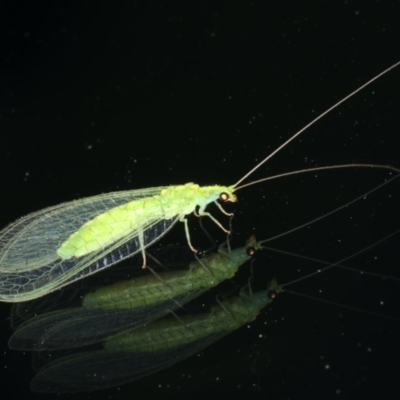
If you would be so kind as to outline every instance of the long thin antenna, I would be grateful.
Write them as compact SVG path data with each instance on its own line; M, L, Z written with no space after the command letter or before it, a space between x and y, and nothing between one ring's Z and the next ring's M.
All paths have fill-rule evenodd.
M353 272L358 274L371 276L385 279L400 282L400 278L385 275L349 267L337 264L334 264L335 268L337 268ZM333 265L329 262L318 259L294 253L266 246L262 249L264 249L282 254L291 256L297 258L306 260L325 265L330 267ZM311 273L316 275L322 272L321 269ZM400 232L400 230L395 231L397 232L392 233L389 237L396 234ZM375 243L372 245L374 246L377 244ZM369 246L365 251L371 247ZM385 237L385 240L389 238ZM286 284L292 283L294 282L290 282Z
M304 173L316 172L320 171L329 170L349 168L363 168L384 169L399 173L400 173L400 169L388 165L374 164L362 164L356 163L354 164L345 164L328 166L316 167L292 171L268 177L262 178L258 180L236 187L236 191L237 190L254 185L259 183L276 179Z
M393 69L400 65L400 60L368 81L364 84L339 101L332 106L309 123L292 136L264 159L253 168L238 181L233 185L234 189L238 185L255 171L262 165L270 159L281 150L297 137L311 126L315 124L316 122L336 108L350 98L378 79Z
M289 285L300 282L310 277L326 271L336 266L341 266L341 264L357 256L358 255L363 253L375 246L383 242L399 233L400 229L397 230L389 234L368 246L338 261L316 271L286 283L280 286L283 288Z
M384 186L399 178L400 174L398 174L388 180L368 191L363 193L357 197L350 201L320 216L306 222L293 228L277 234L262 241L259 243L264 243L272 241L292 233L317 222L329 216L334 214L343 209L348 207L352 204L370 195Z
M294 295L321 302L340 307L354 311L366 314L380 317L393 320L396 321L400 321L400 319L389 315L377 313L377 312L368 311L360 308L351 306L337 302L329 301L331 300L322 299L317 297L304 294L296 292L289 290L283 289L283 292L289 293Z

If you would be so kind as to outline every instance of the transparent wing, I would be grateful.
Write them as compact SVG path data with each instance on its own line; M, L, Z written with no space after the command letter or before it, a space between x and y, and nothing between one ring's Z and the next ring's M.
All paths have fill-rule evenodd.
M31 389L36 392L60 393L71 392L78 392L98 390L120 385L137 380L173 365L195 354L225 336L229 331L211 335L186 345L166 350L154 352L139 352L99 350L67 356L54 361L40 370L31 383Z
M12 272L36 269L43 265L43 260L52 259L55 252L63 241L82 226L85 222L110 209L133 200L155 195L161 191L163 187L150 188L152 189L114 192L85 198L64 203L29 214L6 227L0 233L0 272Z
M168 262L168 272L161 272L158 276L160 280L149 271L146 278L141 270L139 276L130 265L118 267L105 274L98 275L33 301L14 304L10 319L15 331L9 340L9 347L16 350L45 350L66 349L88 345L102 341L113 334L128 328L133 328L150 322L167 314L203 293L207 288L190 290L167 299L163 298L160 302L140 307L135 307L128 303L139 295L151 297L153 292L162 293L162 286L168 285L171 287L185 281L185 273L189 273L189 268L182 269L193 256L187 245L183 248L174 246L151 251L161 264ZM101 281L106 279L107 284L101 283L100 287L112 289L106 302L98 305L85 306L82 302L86 295L99 287ZM218 253L211 253L204 259L206 264L212 260L218 261L221 257ZM133 294L133 298L129 297L130 291L126 290L130 283L137 294ZM178 253L180 262L175 259ZM169 267L174 260L174 267ZM177 273L182 273L179 279ZM132 275L137 277L132 281ZM123 281L127 283L120 286Z
M59 310L37 315L19 326L10 339L9 346L14 349L25 350L48 350L65 349L87 345L102 341L111 335L124 329L136 327L150 322L181 306L220 282L232 276L242 264L250 258L245 247L233 249L231 253L226 253L221 249L216 253L210 253L199 261L191 261L189 268L159 273L155 275L150 273L131 279L119 280L113 284L103 286L99 289L86 294L77 294L83 300L80 306ZM42 300L37 300L40 310L44 307ZM34 313L34 307L28 307L28 315ZM53 294L48 301L54 306ZM97 289L96 285L92 287ZM87 281L83 282L88 285Z
M121 281L141 277L147 272L150 274L150 271L145 271L141 268L143 261L140 254L130 259L128 263L120 263L114 267L101 272L100 274L92 275L86 279L75 282L70 285L39 298L25 302L13 303L10 316L10 325L13 331L27 321L47 313L69 309L74 314L74 309L82 307L82 299L89 293L101 287L106 287ZM146 250L150 265L150 258L157 260L157 265L151 267L152 269L161 273L170 271L181 270L189 265L193 260L193 253L188 246L177 246L164 246L151 249L151 254Z
M125 329L137 327L151 322L180 307L206 290L207 289L199 289L156 304L124 310L78 307L46 313L30 319L19 327L9 339L9 348L16 350L45 350L66 349L88 345L106 340L108 337Z
M279 289L276 281L272 281L266 291L258 292L249 297L245 296L234 297L213 308L210 314L189 315L178 320L173 317L162 319L133 331L129 330L106 341L104 349L77 353L59 358L43 367L32 381L31 390L42 392L73 392L98 390L136 380L172 365L196 353L241 326L254 320L262 309L272 301Z
M85 294L86 290L82 292L80 289L75 287L76 283L69 286L49 294L37 299L25 302L15 303L12 306L10 316L10 328L14 331L24 323L33 318L49 312L79 306L81 302L78 297Z
M65 260L61 259L56 252L60 245L74 232L79 229L82 225L96 216L112 208L133 200L154 195L160 192L163 188L159 187L150 189L111 193L87 198L66 203L31 214L6 227L0 234L0 299L4 301L22 301L36 298L76 280L94 273L116 263L127 257L137 253L140 249L137 230L132 231L124 237L100 250L88 254L82 257ZM143 227L145 247L150 245L164 234L178 219L174 218L167 220L161 220L149 219L148 223Z

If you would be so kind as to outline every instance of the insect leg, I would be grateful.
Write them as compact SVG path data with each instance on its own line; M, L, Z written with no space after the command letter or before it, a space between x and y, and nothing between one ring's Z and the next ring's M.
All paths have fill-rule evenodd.
M139 241L140 248L142 253L143 263L142 267L143 269L146 268L146 255L144 243L144 237L143 230L139 229L138 239Z
M234 320L235 318L235 316L229 308L223 304L223 302L217 297L216 296L216 300L218 303L227 314L229 316L233 318Z
M195 257L197 261L201 266L202 267L212 276L214 276L214 274L211 269L207 267L206 264L203 263L200 258L199 259L195 253Z
M189 246L191 250L195 253L197 253L197 251L192 245L190 240L190 236L189 232L188 223L187 219L183 216L181 216L180 219L180 221L184 223L185 228L185 232L188 243Z
M234 216L234 213L230 213L226 212L222 206L219 202L215 201L214 203L215 203L218 208L219 208L222 213L228 216L232 216L230 217Z
M206 212L200 208L199 211L199 215L202 216L206 216L210 218L214 223L222 229L225 233L230 234L230 231L224 228L218 220L210 214L211 213ZM223 212L227 215L231 215L232 214L227 214L225 211ZM221 209L223 208L219 205L221 208Z

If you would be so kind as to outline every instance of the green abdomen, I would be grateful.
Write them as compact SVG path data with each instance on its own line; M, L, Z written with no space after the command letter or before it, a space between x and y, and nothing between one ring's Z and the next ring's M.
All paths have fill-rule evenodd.
M194 208L192 189L183 185L181 186L173 186L162 190L160 194L149 197L141 198L116 207L99 215L87 222L78 230L72 234L60 247L56 252L61 258L66 259L73 257L80 257L103 248L128 235L131 237L142 234L148 224L157 222L164 219L170 219L182 213L192 212Z

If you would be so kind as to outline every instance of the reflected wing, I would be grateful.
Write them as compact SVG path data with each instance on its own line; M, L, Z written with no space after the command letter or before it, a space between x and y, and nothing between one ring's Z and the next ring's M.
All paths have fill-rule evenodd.
M246 248L237 248L229 255L213 253L203 258L201 262L192 262L189 269L166 272L156 275L141 276L136 279L120 281L114 285L104 286L98 290L85 296L81 307L74 307L38 315L22 324L15 332L10 339L9 346L14 349L27 350L48 350L65 349L87 345L102 341L111 335L124 329L136 327L150 322L185 304L219 282L231 276L241 264L248 260ZM211 273L205 267L210 267Z
M88 345L106 340L110 336L125 329L137 327L151 322L180 307L192 299L197 297L207 289L199 289L156 304L124 310L79 307L51 312L36 316L22 324L9 339L9 348L16 350L45 350L66 349Z
M80 287L76 287L81 281L76 284L73 284L58 291L49 294L37 299L25 302L15 303L12 306L10 316L10 326L13 331L17 330L19 326L31 319L46 313L79 306L81 303L81 296L85 294L88 290L82 291Z
M230 332L226 331L218 333L177 348L155 352L136 352L101 350L94 351L67 356L54 361L40 370L31 383L31 389L36 392L60 393L71 392L78 392L98 390L120 385L145 377L179 362L200 351Z
M105 270L100 274L93 275L84 280L78 281L68 286L31 301L14 303L11 309L10 320L10 326L14 332L23 323L35 317L47 313L80 307L82 306L82 299L90 292L101 287L106 287L110 285L124 280L133 279L143 276L142 262L143 262L141 255L139 254L127 263L121 263L110 269ZM188 246L169 246L152 248L150 253L146 251L148 259L155 259L157 264L151 268L158 273L168 271L181 270L190 264L193 260L193 253Z
M276 281L272 281L267 290L255 293L252 297L244 296L234 297L213 308L211 313L185 316L181 319L169 318L162 319L133 331L126 331L106 341L104 349L77 353L59 358L43 367L32 381L31 390L42 392L75 392L96 390L123 384L144 377L178 362L196 353L241 326L254 320L262 309L273 300L279 287Z
M120 279L132 273L132 268L117 268L115 272L115 284L102 285L101 287L107 289L107 294L101 302L88 305L83 302L89 289L98 288L97 276L85 281L85 289L79 291L74 285L36 300L14 305L11 320L16 329L9 341L9 347L16 350L48 350L65 349L84 346L103 341L111 335L128 328L133 328L150 322L167 314L171 311L177 309L207 290L207 286L191 289L185 283L191 281L185 277L190 273L189 269L179 269L175 271L164 272L156 276L149 273L146 279L143 274L134 279ZM207 258L219 260L219 253L212 253ZM169 290L178 285L179 291L175 294ZM135 303L136 299L143 297L144 304ZM154 294L161 296L159 301L153 302ZM17 325L25 316L25 321ZM167 290L162 290L166 284ZM71 306L64 307L69 302ZM49 308L54 310L46 312Z

